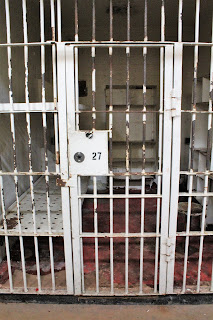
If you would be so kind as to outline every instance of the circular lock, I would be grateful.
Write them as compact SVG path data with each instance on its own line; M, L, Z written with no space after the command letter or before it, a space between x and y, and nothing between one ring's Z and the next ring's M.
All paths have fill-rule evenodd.
M76 152L74 156L75 161L79 163L83 162L85 158L85 155L81 152Z
M87 138L92 139L93 137L93 132L87 132L86 135Z

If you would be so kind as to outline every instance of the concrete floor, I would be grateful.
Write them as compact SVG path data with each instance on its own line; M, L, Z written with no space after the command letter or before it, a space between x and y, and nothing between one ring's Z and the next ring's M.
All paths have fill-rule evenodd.
M82 320L86 319L99 320L111 319L115 320L120 319L124 320L129 319L137 319L156 320L160 319L167 320L188 320L186 319L195 320L202 319L209 320L213 320L213 305L187 305L159 306L143 305L141 306L137 305L121 306L109 305L105 306L101 305L71 305L41 304L7 303L9 304L0 303L0 319L4 320L8 319L13 320L35 320L39 319L52 320L65 320L70 319L75 320L79 319Z

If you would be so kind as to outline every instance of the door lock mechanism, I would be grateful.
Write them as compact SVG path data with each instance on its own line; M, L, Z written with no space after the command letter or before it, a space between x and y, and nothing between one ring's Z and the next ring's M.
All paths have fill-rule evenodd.
M76 162L80 163L84 161L85 157L85 155L81 152L77 152L74 154L74 158Z

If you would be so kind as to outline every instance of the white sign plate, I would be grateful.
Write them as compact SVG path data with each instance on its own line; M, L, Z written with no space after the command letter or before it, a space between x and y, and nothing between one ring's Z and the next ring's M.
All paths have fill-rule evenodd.
M93 175L105 175L109 173L108 164L108 131L100 131L88 132L76 131L71 133L70 138L70 174Z

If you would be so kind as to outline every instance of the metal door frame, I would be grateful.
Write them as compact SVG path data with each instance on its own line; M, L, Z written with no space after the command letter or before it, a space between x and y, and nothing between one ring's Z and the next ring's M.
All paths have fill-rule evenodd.
M176 239L177 221L178 211L179 189L180 167L181 138L181 118L182 82L183 47L183 43L175 43L174 48L174 78L172 96L172 143L171 182L170 209L168 238L167 251L167 260L168 264L167 269L167 281L166 294L173 294L174 278L175 257Z
M174 260L171 259L171 255L168 251L172 240L171 236L174 228L171 223L175 217L175 207L171 210L172 204L177 203L178 192L176 191L179 182L173 172L171 165L175 168L178 164L177 157L174 156L174 151L178 147L179 140L173 140L172 146L172 133L174 137L180 125L180 118L177 114L179 106L172 105L173 92L181 93L181 88L182 84L180 78L182 71L181 60L182 62L182 44L150 44L142 43L133 45L134 46L146 47L148 46L165 48L164 59L164 100L163 141L163 167L162 174L163 178L162 185L161 223L160 240L160 259L159 282L159 294L164 294L168 291L166 283L170 284L173 264ZM64 121L67 123L67 138L69 142L70 133L76 130L76 106L78 103L78 93L76 83L78 83L78 62L76 58L78 54L78 47L83 47L84 44L71 44L57 43L58 65L58 84L59 97L59 121L61 119L61 127L59 123L59 127L65 128ZM70 176L67 172L63 177L65 184L61 191L67 194L70 192L71 220L71 227L65 223L65 252L69 253L72 247L73 263L73 291L75 295L82 295L82 277L81 273L82 267L81 244L82 238L80 234L80 214L81 210L78 197L78 176L74 175ZM172 186L172 203L170 203L170 192L171 172L173 173ZM66 139L65 135L61 136L60 130L60 137L61 149ZM68 150L67 154L69 158L69 151L72 146L68 143L64 147ZM89 47L102 45L98 44L91 44L84 45ZM70 232L72 235L72 245L69 236ZM169 216L171 213L173 218L170 217L170 227L169 224ZM113 45L118 46L123 46L117 43ZM106 47L109 47L113 44L107 44ZM69 90L66 89L69 82ZM173 89L173 83L177 88ZM173 149L173 157L170 156ZM68 206L65 211L68 212ZM174 60L175 55L175 64L173 64ZM173 129L172 126L172 118L173 120ZM70 284L72 288L72 280ZM60 115L63 111L63 116Z

